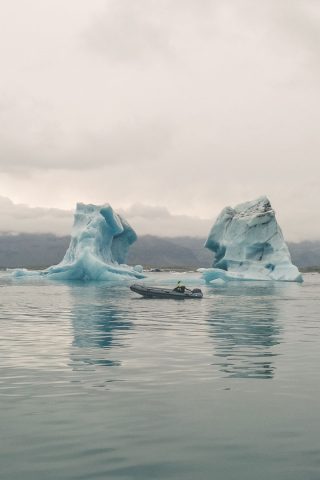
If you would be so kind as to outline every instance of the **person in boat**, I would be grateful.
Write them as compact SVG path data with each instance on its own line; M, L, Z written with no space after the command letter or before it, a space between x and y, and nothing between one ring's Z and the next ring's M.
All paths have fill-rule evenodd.
M177 283L176 287L172 290L177 292L180 293L184 293L186 289L185 284L184 286L180 280Z

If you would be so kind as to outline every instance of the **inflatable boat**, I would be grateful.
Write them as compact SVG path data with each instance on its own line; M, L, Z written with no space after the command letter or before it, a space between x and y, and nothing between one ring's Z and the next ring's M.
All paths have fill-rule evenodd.
M184 292L180 292L173 290L175 289L156 287L151 287L139 284L134 284L129 287L133 292L137 293L147 298L163 298L184 299L191 298L198 299L203 297L203 293L202 293L201 289L197 288L190 290L186 288Z

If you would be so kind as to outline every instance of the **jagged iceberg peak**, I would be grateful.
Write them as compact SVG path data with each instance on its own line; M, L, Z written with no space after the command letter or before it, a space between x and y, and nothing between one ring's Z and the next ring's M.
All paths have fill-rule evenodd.
M93 254L109 264L121 264L125 263L128 251L130 245L136 241L137 235L127 222L119 215L108 204L100 206L98 205L78 203L76 209L73 228L71 236L71 242L62 262L69 263L73 262L87 249Z
M45 270L37 272L29 272L23 269L14 271L15 276L33 274L45 275L52 278L64 280L119 280L127 276L131 277L144 278L140 268L125 266L129 246L136 241L137 235L127 221L115 212L109 204L99 205L77 203L70 244L62 261L57 265L52 266Z
M292 264L290 254L281 230L276 220L275 213L268 198L263 196L255 200L240 204L233 208L227 206L218 217L209 234L205 247L213 251L215 255L212 269L201 269L205 280L209 283L219 279L226 280L269 280L292 281L302 281L302 276L296 266Z

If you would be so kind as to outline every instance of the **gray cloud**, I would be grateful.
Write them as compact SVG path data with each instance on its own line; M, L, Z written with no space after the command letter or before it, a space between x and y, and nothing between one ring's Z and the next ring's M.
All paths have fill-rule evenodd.
M169 37L169 33L164 25L159 22L159 17L155 12L160 12L156 1L150 0L141 0L133 2L129 0L122 0L121 2L115 0L107 2L108 6L104 12L98 16L84 36L89 47L115 61L146 62L151 62L160 57L166 57L172 54Z
M271 44L276 43L280 49L293 46L297 51L304 48L319 56L319 22L320 8L318 0L285 0L280 3L275 0L264 1L246 0L242 2L235 0L174 0L137 0L133 3L129 0L107 0L105 9L99 13L83 35L89 47L114 61L133 63L143 61L152 62L167 59L181 60L179 54L183 46L196 48L203 41L217 41L220 35L234 35L234 41L257 36L259 41L263 40L263 36L267 36Z
M44 169L83 170L93 169L117 163L125 164L132 161L147 162L155 161L170 146L172 134L170 123L165 124L160 120L154 120L150 122L124 122L109 128L94 130L85 129L70 133L63 129L61 125L50 117L50 112L42 105L34 105L31 101L21 105L7 103L3 100L3 108L0 107L0 172L8 172L31 171Z
M0 19L0 43L3 47L0 83L0 194L20 203L71 210L77 201L102 203L107 199L112 205L129 211L133 204L168 206L168 216L152 213L164 229L175 232L170 213L177 224L188 225L188 219L201 230L197 217L212 218L227 204L234 205L265 193L269 196L289 240L320 237L317 206L320 144L318 129L320 117L319 67L320 2L313 0L258 1L254 0L138 0L134 2L127 0L70 0L63 5L50 0L33 0L31 5L21 0L12 0L3 6ZM134 218L143 228L146 210L140 222L138 214Z
M275 3L273 9L272 16L280 27L280 32L294 42L298 53L301 48L306 50L310 53L315 55L317 63L319 62L320 48L320 33L319 29L320 13L320 6L318 1L314 0L305 1L298 0L283 2L285 3L280 9Z

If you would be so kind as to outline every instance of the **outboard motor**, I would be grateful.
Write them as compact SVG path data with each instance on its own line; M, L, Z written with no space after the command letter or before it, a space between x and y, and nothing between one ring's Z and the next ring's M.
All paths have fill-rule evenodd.
M192 293L197 293L200 294L198 293L202 294L202 290L198 288L196 288L192 290Z

